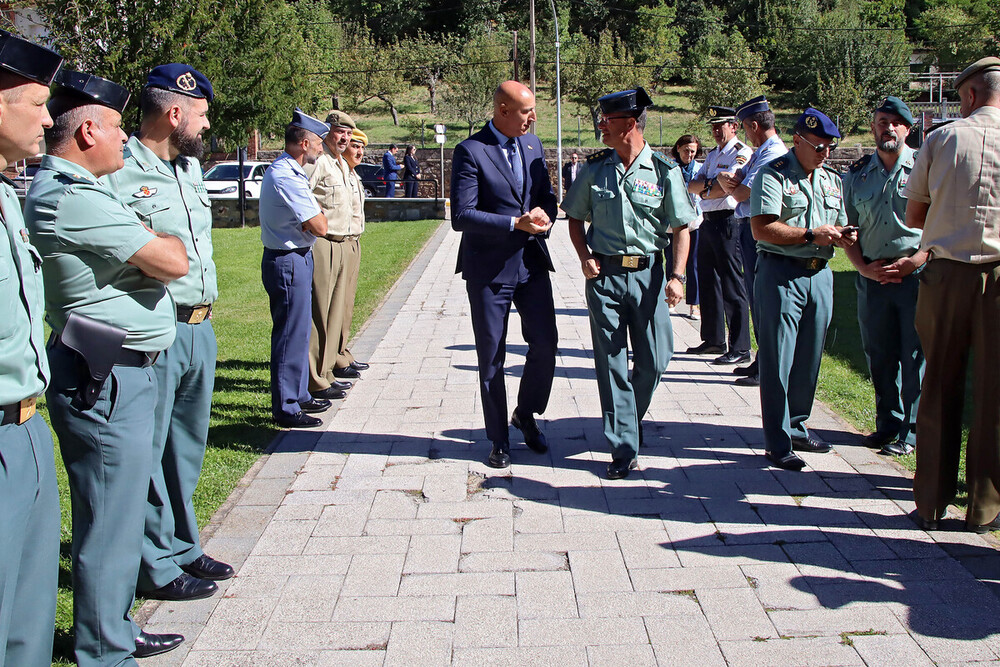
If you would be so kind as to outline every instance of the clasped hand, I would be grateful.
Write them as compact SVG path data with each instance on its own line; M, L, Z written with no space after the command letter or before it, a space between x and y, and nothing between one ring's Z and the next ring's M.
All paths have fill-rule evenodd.
M540 234L548 231L552 224L546 212L538 206L533 209L519 218L515 221L515 228L530 234Z

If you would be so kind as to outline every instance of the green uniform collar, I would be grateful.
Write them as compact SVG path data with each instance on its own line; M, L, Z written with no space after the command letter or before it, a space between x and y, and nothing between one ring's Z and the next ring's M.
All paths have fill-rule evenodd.
M171 178L176 178L175 173L167 168L167 162L157 155L140 140L137 134L133 134L126 143L126 151L134 157L138 166L145 171L157 171Z
M74 182L85 183L98 183L98 178L92 174L86 169L76 163L54 155L47 154L43 156L40 169L49 169L63 175Z

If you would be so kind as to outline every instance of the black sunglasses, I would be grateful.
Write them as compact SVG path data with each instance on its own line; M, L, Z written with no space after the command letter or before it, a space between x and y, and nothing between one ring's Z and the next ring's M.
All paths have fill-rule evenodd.
M839 146L837 142L814 144L806 139L801 133L796 133L802 140L814 149L817 154L822 153L828 149L831 153Z

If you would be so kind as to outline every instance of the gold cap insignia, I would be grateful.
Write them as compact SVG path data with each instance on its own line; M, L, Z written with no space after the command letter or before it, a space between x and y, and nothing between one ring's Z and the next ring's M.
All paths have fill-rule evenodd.
M717 114L716 110L714 108L710 108L708 112L710 117L715 117Z
M194 91L197 87L197 83L194 77L190 72L187 72L177 77L176 82L177 87L185 91Z
M806 126L810 128L816 128L818 125L818 119L814 116L807 116L805 120Z

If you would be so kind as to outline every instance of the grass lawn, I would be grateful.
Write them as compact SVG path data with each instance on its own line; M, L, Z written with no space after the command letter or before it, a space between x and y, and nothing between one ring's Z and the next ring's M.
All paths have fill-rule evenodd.
M266 295L260 281L261 248L258 228L214 230L213 235L220 293L212 319L219 346L215 391L208 446L195 502L200 526L206 523L273 438L277 431L270 419L270 406L268 361L271 324ZM362 326L396 280L441 223L434 221L372 223L368 225L362 241L363 255L352 334ZM57 446L56 453L62 509L62 548L54 659L54 665L72 665L72 595L70 569L71 520L69 487Z

